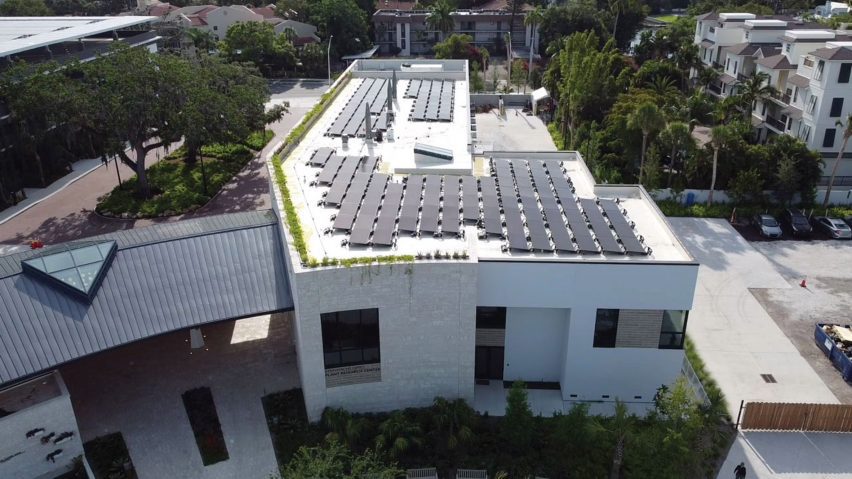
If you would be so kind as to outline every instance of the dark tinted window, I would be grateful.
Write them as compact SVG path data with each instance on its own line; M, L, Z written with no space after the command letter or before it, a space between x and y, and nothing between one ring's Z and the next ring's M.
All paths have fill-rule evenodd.
M834 146L836 130L837 129L831 128L825 130L825 133L823 142L822 147L827 148L831 148Z
M506 307L477 307L476 316L476 329L505 329L506 325Z
M614 348L616 344L617 331L618 325L619 309L597 309L593 346L600 348Z
M659 348L664 349L682 349L684 344L685 332L688 314L688 311L674 311L666 310L664 312L660 335Z
M841 117L844 102L844 98L833 98L830 111L830 117Z
M850 73L852 73L852 63L845 63L841 65L838 79L838 83L849 83L850 77Z
M380 351L378 309L352 310L321 314L322 335L325 364L325 369L347 366L380 362Z

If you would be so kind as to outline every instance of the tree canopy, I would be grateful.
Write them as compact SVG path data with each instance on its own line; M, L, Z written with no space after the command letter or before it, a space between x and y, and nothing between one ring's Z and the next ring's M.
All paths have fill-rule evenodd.
M230 61L243 62L251 62L261 70L265 75L278 74L294 68L296 64L296 49L285 35L276 35L272 24L264 22L247 21L245 22L238 22L230 26L224 39L220 44L220 50Z
M353 0L320 0L310 3L309 21L317 27L319 35L326 39L333 35L332 49L340 55L344 55L361 52L370 48L371 44L369 37L369 24L367 13Z
M6 0L0 4L0 16L50 16L55 14L44 0Z

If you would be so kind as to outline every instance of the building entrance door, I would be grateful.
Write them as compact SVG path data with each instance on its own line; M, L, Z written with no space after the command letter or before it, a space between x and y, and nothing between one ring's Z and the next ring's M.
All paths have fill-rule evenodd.
M504 352L504 347L484 346L476 346L475 371L475 379L503 380Z

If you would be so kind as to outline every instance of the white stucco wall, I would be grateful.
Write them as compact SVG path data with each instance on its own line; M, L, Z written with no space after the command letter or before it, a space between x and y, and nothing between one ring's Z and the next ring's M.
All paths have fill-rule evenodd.
M564 346L570 313L568 309L538 308L507 308L504 361L504 380L513 380L559 382L561 378L564 362Z
M691 263L658 264L644 263L618 264L606 263L579 263L481 262L479 266L478 305L529 308L533 307L570 309L570 317L562 337L562 368L559 379L564 400L613 401L617 398L626 401L650 402L658 385L671 383L678 376L683 355L682 350L663 350L647 348L593 348L593 339L597 308L630 309L659 309L690 310L692 305L698 265ZM507 313L506 354L505 377L514 372L509 350L515 358L527 353L534 359L546 345L532 342L532 337L540 338L533 321L526 321L533 325L531 331L523 331L524 324L514 324ZM556 339L548 338L547 348L555 348ZM513 332L520 332L521 337L517 342L511 338ZM553 327L550 333L559 333ZM523 368L533 367L522 363ZM528 350L523 354L521 346Z
M429 405L436 396L473 400L476 288L476 264L471 262L420 262L412 264L400 264L306 270L295 274L293 289L296 297L297 337L302 385L309 417L316 421L326 406L363 412ZM379 308L381 382L326 387L320 313L366 308Z

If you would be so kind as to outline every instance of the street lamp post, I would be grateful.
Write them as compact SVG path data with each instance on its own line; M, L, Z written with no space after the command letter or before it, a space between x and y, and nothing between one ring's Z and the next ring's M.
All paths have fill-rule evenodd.
M328 68L328 81L329 87L331 84L331 71L330 54L331 42L333 38L333 34L329 37L327 50Z

